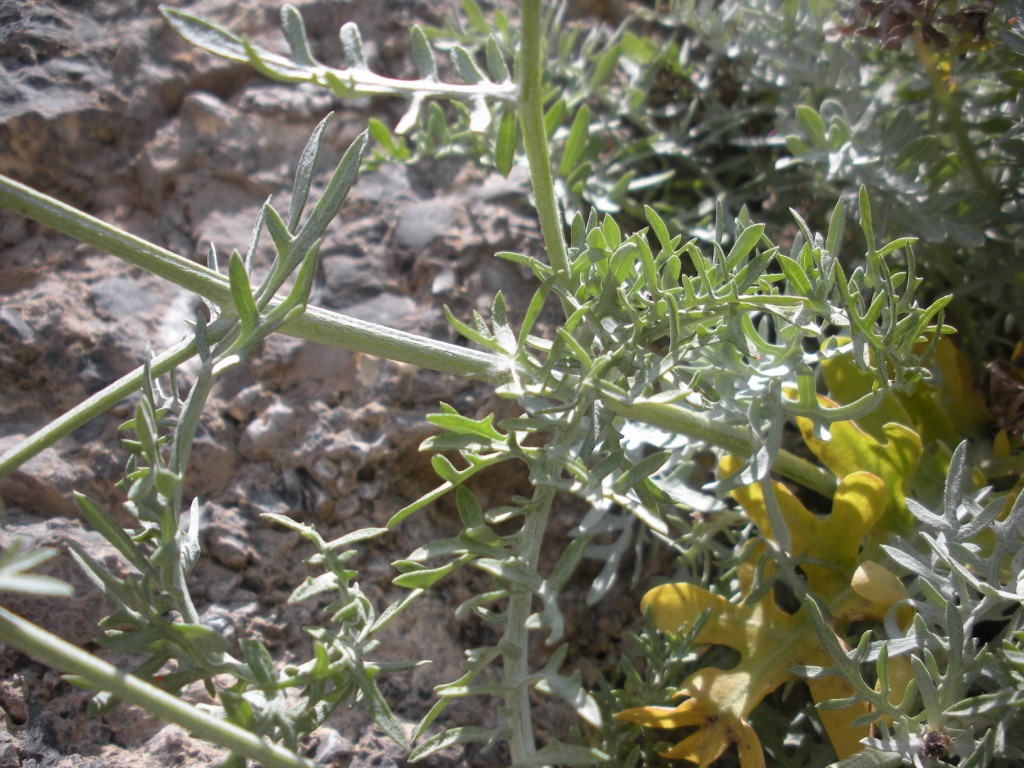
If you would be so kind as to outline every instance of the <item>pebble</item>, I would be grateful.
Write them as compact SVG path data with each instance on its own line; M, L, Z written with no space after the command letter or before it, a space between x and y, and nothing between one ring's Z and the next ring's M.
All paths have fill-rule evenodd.
M245 454L261 453L269 454L282 448L287 448L291 443L296 431L296 419L294 409L281 402L275 402L246 427L242 443L242 449Z

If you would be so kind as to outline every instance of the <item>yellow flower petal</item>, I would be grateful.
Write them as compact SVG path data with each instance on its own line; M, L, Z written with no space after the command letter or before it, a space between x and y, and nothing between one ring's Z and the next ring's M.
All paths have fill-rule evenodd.
M756 732L744 721L743 728L737 741L737 747L741 768L766 768L766 764L764 752Z
M864 561L855 570L851 583L853 590L862 597L873 602L888 606L908 598L908 593L901 580L885 567L872 561Z
M706 609L710 609L711 614L701 631L698 643L731 644L730 640L735 640L738 631L742 632L744 614L722 597L711 593L699 586L686 583L664 584L651 590L641 600L641 609L645 612L650 609L655 626L661 631L678 632L684 625L692 626Z
M659 728L674 728L701 725L709 719L708 714L704 708L695 699L687 699L675 708L650 706L625 710L614 715L616 720L635 723L648 727Z
M715 721L678 743L671 749L661 753L663 757L676 760L685 760L696 764L702 768L710 765L722 755L730 745L728 724L723 720Z

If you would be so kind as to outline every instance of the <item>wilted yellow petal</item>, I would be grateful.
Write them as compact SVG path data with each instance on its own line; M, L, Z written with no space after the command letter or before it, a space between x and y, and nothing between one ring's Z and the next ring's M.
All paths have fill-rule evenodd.
M685 625L692 626L706 609L710 609L711 613L698 638L699 643L730 644L729 639L735 639L737 629L741 629L742 617L737 614L737 608L721 596L715 595L696 585L685 583L661 585L649 591L641 600L641 608L644 612L651 610L654 624L660 631L677 632Z
M725 721L721 719L714 722L678 743L671 749L661 753L663 757L676 760L686 760L696 764L702 768L710 765L722 755L730 745L729 729Z
M766 764L764 752L756 733L745 721L737 741L737 747L741 768L766 768Z
M885 567L873 561L864 561L855 570L851 583L853 590L862 597L873 602L888 606L908 598L908 592L900 579Z
M826 442L815 436L812 421L799 416L796 420L806 444L819 460L841 478L859 471L868 471L882 479L888 492L889 505L886 509L886 528L897 528L909 525L910 516L906 509L905 494L923 451L921 437L912 429L899 423L889 423L883 426L885 441L880 441L853 422L835 422L828 427L832 438ZM830 400L822 397L824 404L835 405Z
M856 562L858 553L865 536L886 512L887 489L882 479L869 471L850 473L843 477L833 500L832 512L823 527L827 530L809 550L843 568L852 568Z
M659 728L674 728L704 724L708 719L708 713L701 707L700 703L692 699L687 699L675 708L650 706L625 710L614 715L616 720L635 723L648 727Z

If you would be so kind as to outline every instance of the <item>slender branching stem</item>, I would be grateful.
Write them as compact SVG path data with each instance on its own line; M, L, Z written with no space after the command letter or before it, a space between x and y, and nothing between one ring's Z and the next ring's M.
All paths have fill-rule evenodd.
M571 293L573 288L569 280L569 265L563 225L554 187L550 156L544 119L543 88L543 38L540 0L523 0L521 4L520 88L519 117L530 171L532 188L545 249L551 266L563 287ZM563 298L563 307L567 317L572 310Z
M112 254L205 298L217 305L224 316L232 316L235 311L228 281L226 277L37 191L0 174L0 206L8 208L82 242ZM509 378L507 361L502 357L407 333L310 306L303 315L284 324L279 330L285 334L331 346L390 359L429 369L493 383L505 383Z
M540 0L522 0L520 7L521 16L520 73L518 114L530 171L533 192L546 254L558 280L568 294L572 291L565 238L554 186L543 109L543 44ZM528 621L534 596L531 590L521 586L512 592L506 614L502 641L503 681L506 689L505 710L508 743L513 764L531 764L536 751L527 681L530 673ZM523 528L520 534L518 555L525 567L536 570L555 491L549 487L537 487L533 501L527 508ZM562 298L563 310L568 318L572 310L567 299Z
M140 389L146 376L146 366L139 366L135 370L101 390L25 439L0 457L0 477L8 474L48 447L91 421ZM196 355L197 351L194 340L190 338L183 341L153 359L150 363L151 376L158 377L168 373Z
M223 746L268 768L312 768L311 762L242 728L208 714L172 695L94 656L47 631L0 607L0 640L36 658L66 674L76 675L92 688L110 692L118 698L140 707L157 717L181 726L197 737Z
M662 403L625 403L608 397L604 403L622 417L657 427L666 431L685 435L697 441L706 442L742 457L751 455L753 448L749 431L737 426L716 423L706 416L672 404ZM827 498L833 498L837 485L836 478L826 469L785 450L780 450L772 467L773 471Z
M215 302L227 316L235 310L227 278L0 174L0 204L71 237L112 254ZM512 380L507 358L406 333L315 307L308 307L303 315L282 325L281 332L330 346L361 352L452 374L498 384ZM0 457L0 476L6 475L50 445L66 436L137 391L146 373L142 365L50 423ZM623 416L699 439L745 456L750 449L749 440L739 428L716 423L676 406L611 404ZM825 471L782 450L775 468L780 474L830 497L836 482ZM152 376L161 376L198 354L192 339L181 342L151 361ZM552 236L556 245L565 249L560 224ZM557 225L557 205L550 205ZM220 340L211 334L210 344Z
M536 752L529 695L529 687L526 682L530 674L529 659L529 631L527 624L531 612L534 595L530 589L523 587L512 592L507 610L502 641L503 682L508 691L505 702L506 725L512 764L530 764L530 759ZM555 491L549 487L538 487L531 502L526 509L526 517L520 535L519 559L525 567L535 571L539 564L540 551L544 538Z
M495 83L488 81L477 84L451 83L425 79L405 80L386 77L369 71L352 68L343 70L322 66L311 69L309 81L337 92L337 85L342 85L351 93L357 95L369 95L419 97L427 96L464 101L471 101L478 98L485 98L500 101L514 101L516 91L513 83Z

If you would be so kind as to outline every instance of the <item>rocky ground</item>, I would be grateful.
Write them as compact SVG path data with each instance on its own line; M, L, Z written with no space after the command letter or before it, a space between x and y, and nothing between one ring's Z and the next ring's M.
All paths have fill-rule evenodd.
M372 115L394 122L402 105L368 100L341 104L324 91L271 84L248 69L192 49L172 33L149 0L0 0L0 171L179 254L203 261L210 242L223 254L245 249L259 206L271 195L286 199L297 158L314 125L331 109L337 110L323 153L331 167ZM190 585L205 620L234 638L255 634L269 640L281 660L309 657L303 626L316 620L309 609L284 604L289 593L305 577L304 548L296 535L260 521L262 512L279 512L318 525L325 538L383 522L437 481L417 446L430 432L424 418L443 399L472 414L493 406L485 390L472 383L280 336L269 340L249 365L227 374L217 386L196 445L189 491L204 503L203 556ZM443 302L464 318L503 289L514 312L528 296L529 285L517 269L489 257L497 250L537 251L535 228L522 185L494 177L458 159L364 172L325 241L314 304L438 339L457 340L440 312ZM179 340L197 307L194 297L122 262L0 209L0 453L139 364L149 345L158 352ZM60 603L3 596L2 603L87 648L108 606L66 556L67 540L77 540L114 568L116 553L82 523L71 495L75 489L114 509L125 457L117 445L117 427L132 407L123 403L0 481L0 495L6 507L0 544L17 535L63 551L50 570L76 586L75 598ZM183 732L124 706L99 719L84 715L89 696L30 659L8 648L0 650L0 766L197 766L214 764L216 753ZM480 643L485 627L452 617L454 605L488 586L482 575L465 572L447 580L389 636L384 658L429 658L433 665L387 681L384 691L398 715L412 724L430 707L434 685L457 678L464 648ZM346 21L358 22L376 68L396 75L409 74L407 29L415 19L437 22L438 4L417 0L300 1L319 59L340 63L337 29ZM452 504L442 503L413 519L359 562L365 592L382 607L397 598L390 564L426 540L457 531ZM405 760L357 714L342 712L308 747L324 766L400 766ZM247 34L266 47L280 47L279 0L181 0L181 6ZM622 627L613 603L605 603L600 620L567 606L580 657L598 664L612 659ZM524 487L525 478L509 473L479 489L485 504ZM493 765L501 756L450 751L434 765ZM487 720L478 702L451 708L448 723ZM570 721L555 712L539 719L550 733L566 734Z

